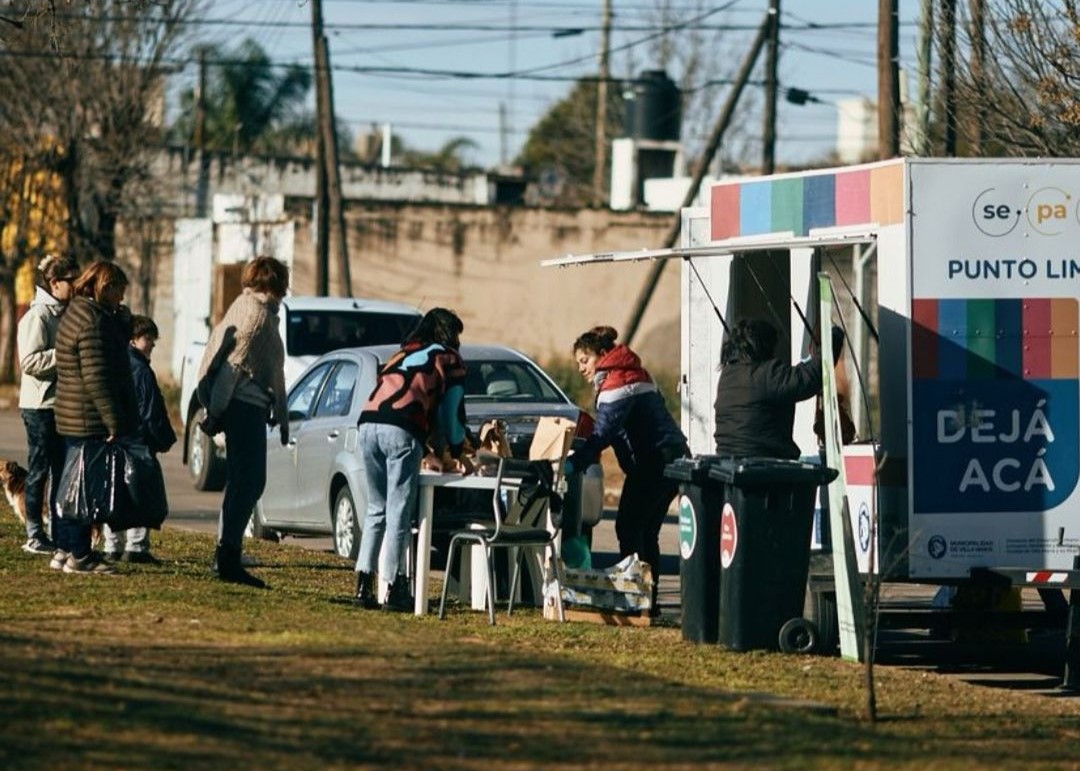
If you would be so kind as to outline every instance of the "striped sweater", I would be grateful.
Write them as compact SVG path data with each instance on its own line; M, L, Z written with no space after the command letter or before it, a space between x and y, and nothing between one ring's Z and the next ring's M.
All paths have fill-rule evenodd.
M465 364L457 351L439 344L409 343L393 355L380 370L375 387L364 406L358 423L378 423L395 425L408 431L422 444L433 431L437 430L446 441L454 458L460 456L466 435L464 395Z

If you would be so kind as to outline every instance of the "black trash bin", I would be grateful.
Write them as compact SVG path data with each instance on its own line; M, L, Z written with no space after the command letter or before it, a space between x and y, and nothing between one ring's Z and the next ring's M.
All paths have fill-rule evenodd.
M723 487L719 532L719 551L721 564L718 642L735 651L778 648L780 631L787 621L802 617L809 563L810 541L816 489L836 478L836 470L812 463L768 458L724 459L709 465L709 479Z
M679 458L666 466L665 477L681 482L678 508L682 638L687 641L699 643L717 643L718 636L720 577L719 546L719 525L725 485L712 479L709 472L713 464L722 460L717 456L698 456L690 458Z

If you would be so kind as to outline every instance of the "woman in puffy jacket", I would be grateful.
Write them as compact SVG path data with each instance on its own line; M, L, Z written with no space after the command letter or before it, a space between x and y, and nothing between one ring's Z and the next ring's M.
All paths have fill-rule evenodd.
M130 315L121 304L128 284L124 271L113 262L97 261L86 268L73 285L74 296L60 321L56 344L57 388L55 405L56 429L66 439L68 465L78 457L77 450L90 440L110 441L134 433L138 426L138 408L127 350L130 336ZM116 570L91 550L91 524L57 517L58 553L54 559L66 573L112 573Z
M17 345L21 373L19 408L27 433L28 461L25 496L27 542L21 548L30 553L53 554L54 545L45 531L45 525L52 523L45 506L47 481L49 503L54 502L64 461L64 443L56 429L54 406L56 387L56 337L61 317L71 297L79 269L74 259L67 257L46 256L36 267L39 276L34 298L17 327Z
M625 475L616 520L616 531L621 557L636 553L652 567L654 582L654 606L660 566L659 533L668 509L678 490L678 482L664 478L664 467L674 459L689 455L687 440L668 411L662 397L648 372L643 368L639 356L625 345L616 344L617 332L612 327L600 326L583 333L573 343L573 352L580 373L593 384L595 392L596 421L593 433L567 460L567 474L581 472L597 461L601 452L610 445Z

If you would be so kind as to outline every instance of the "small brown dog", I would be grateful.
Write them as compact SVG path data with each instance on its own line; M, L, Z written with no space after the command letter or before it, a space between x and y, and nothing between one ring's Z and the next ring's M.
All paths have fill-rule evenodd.
M26 506L25 497L27 470L13 460L0 461L0 486L9 505L21 522L25 525L26 517Z

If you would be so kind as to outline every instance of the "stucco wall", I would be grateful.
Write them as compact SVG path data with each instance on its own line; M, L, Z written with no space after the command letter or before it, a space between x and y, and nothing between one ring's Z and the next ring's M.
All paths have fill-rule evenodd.
M670 223L669 215L629 212L555 210L519 207L507 208L396 202L350 202L347 212L353 294L400 301L424 309L441 305L455 309L466 323L466 341L506 343L544 361L553 356L570 356L569 347L577 334L596 324L610 324L622 332L650 266L644 262L557 269L540 267L541 260L573 253L635 249L658 246ZM678 265L672 264L664 274L641 325L635 345L651 369L677 371L679 355L679 322ZM157 363L163 375L171 355L173 331L172 253L166 244L155 264L153 313L162 332ZM287 203L288 214L296 223L294 294L311 294L314 290L314 250L311 237L310 199L296 198ZM338 293L338 275L331 257L331 293Z
M645 262L557 269L540 267L541 260L570 254L657 247L670 223L669 215L512 207L503 208L395 203L352 203L347 214L353 294L398 300L426 309L437 306L452 307L463 317L468 341L506 343L542 359L552 355L566 355L574 337L591 326L604 322L622 331L650 267ZM637 335L642 355L654 366L678 366L679 326L678 266L666 269ZM298 257L294 288L299 295L312 293L314 284L310 222L304 205L291 212L298 222L296 250ZM339 277L331 256L331 292L336 293Z

